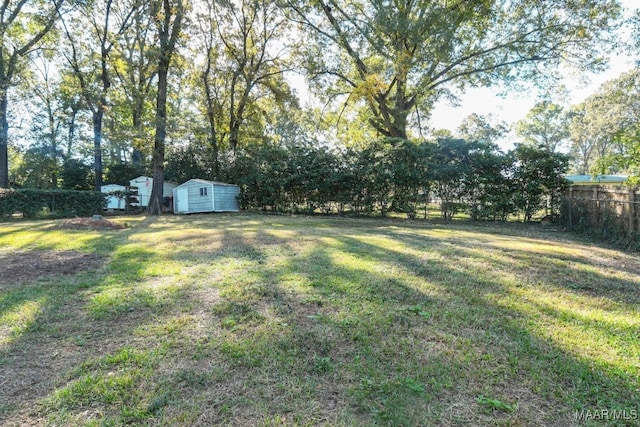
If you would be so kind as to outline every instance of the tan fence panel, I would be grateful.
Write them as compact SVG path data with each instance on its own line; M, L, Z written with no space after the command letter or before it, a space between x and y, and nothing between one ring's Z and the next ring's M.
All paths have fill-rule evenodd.
M619 186L605 186L601 185L585 186L568 186L563 202L562 221L568 228L588 232L607 239L636 239L640 234L640 193L638 189Z

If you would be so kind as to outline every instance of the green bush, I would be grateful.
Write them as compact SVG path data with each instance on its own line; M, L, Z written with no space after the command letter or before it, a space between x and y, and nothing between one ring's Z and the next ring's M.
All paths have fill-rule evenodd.
M506 220L511 214L522 213L527 221L545 205L554 217L559 211L559 197L565 185L562 175L566 169L567 157L538 147L521 146L509 153L502 153L495 144L446 138L435 141L416 142L390 139L375 141L363 148L354 147L342 150L308 146L264 145L249 146L240 151L230 174L231 180L241 186L240 204L244 208L296 213L331 212L336 208L339 213L386 216L388 212L401 212L414 219L420 205L425 207L431 194L440 201L443 219L451 219L459 212L468 213L473 220Z
M88 216L102 212L106 204L105 195L99 192L67 190L11 189L0 189L0 218L6 218L20 212L25 218L35 218L39 216L63 217L78 216Z

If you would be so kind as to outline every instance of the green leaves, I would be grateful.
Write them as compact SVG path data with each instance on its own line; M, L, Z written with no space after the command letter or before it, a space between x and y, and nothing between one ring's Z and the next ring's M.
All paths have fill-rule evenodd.
M560 105L553 103L548 100L537 103L529 112L524 120L519 121L516 126L516 130L518 135L524 138L526 143L534 145L541 145L552 152L563 146L569 136L569 116Z
M554 211L561 190L565 184L562 177L567 165L566 156L530 146L520 146L513 152L503 154L493 144L443 138L435 142L416 142L389 139L376 141L361 149L354 148L342 151L300 146L253 146L239 154L233 174L243 189L241 202L244 207L286 212L349 212L356 215L378 213L385 217L390 211L403 213L414 219L419 207L425 207L431 192L440 203L443 219L450 219L460 211L467 211L474 220L505 220L513 213L522 212L528 222L542 205L545 196L551 196Z
M327 78L321 92L349 94L346 104L366 106L374 117L370 123L382 136L407 138L411 123L411 117L414 107L422 108L420 113L428 116L431 105L446 89L476 85L506 84L541 77L539 63L544 61L547 69L569 61L582 70L602 67L601 56L608 52L610 32L618 23L620 8L617 0L589 0L578 2L554 2L538 0L450 2L439 1L391 2L382 0L306 1L306 8L293 1L288 2L292 15L308 29L309 37L317 46L323 46L321 62L313 61L313 75Z

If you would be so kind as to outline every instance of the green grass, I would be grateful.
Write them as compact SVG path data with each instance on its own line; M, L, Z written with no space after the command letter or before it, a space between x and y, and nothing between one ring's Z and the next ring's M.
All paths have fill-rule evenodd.
M59 221L14 222L0 225L0 255L20 254L21 259L47 251L73 251L100 256L101 264L59 277L45 271L36 279L0 281L0 424L5 425L265 425L460 425L637 425L640 404L640 262L635 255L595 245L555 230L532 226L361 219L313 218L243 214L120 218L133 226L111 231L61 230ZM575 415L604 410L626 417L577 420Z

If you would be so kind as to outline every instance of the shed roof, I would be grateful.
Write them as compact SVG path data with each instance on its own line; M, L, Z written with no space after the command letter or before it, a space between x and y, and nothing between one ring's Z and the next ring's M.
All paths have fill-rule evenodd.
M565 175L566 179L575 183L617 183L626 182L628 179L628 175Z
M129 180L130 183L138 181L147 181L145 180L153 181L153 179L152 177L144 176L140 176ZM180 185L177 183L172 181L164 180L164 184L168 185L172 185L176 186Z
M196 178L189 180L182 184L180 185L184 185L190 182L198 182L204 184L210 185L225 186L230 186L237 187L237 185L215 181L212 181Z
M101 186L101 190L110 190L116 188L122 190L126 189L125 188L125 186L117 184L105 184Z

